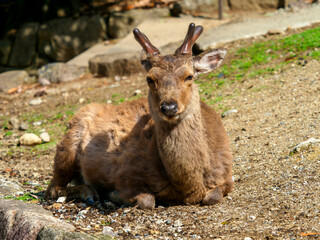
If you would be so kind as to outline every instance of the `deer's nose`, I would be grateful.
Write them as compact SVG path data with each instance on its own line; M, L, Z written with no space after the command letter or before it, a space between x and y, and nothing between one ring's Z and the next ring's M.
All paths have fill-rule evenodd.
M166 115L166 116L171 117L175 115L178 109L178 104L174 101L169 101L167 102L163 102L160 107L161 112Z

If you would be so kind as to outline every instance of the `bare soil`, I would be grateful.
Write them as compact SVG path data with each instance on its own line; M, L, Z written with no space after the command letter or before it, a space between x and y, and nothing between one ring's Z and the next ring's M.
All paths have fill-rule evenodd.
M116 206L109 201L104 207L98 203L92 206L76 201L65 203L56 203L51 201L35 200L30 202L41 204L58 218L71 223L80 231L101 236L105 233L110 233L120 239L244 239L248 236L252 239L319 239L320 232L320 147L315 147L290 155L290 150L297 144L310 138L320 138L320 63L314 60L302 67L294 64L271 76L254 78L226 85L213 93L224 97L221 103L226 108L239 111L224 118L223 121L230 137L234 160L233 170L235 182L235 190L220 203L214 206L159 206L152 211L123 206ZM2 126L11 116L16 116L21 120L29 122L29 132L39 132L43 127L51 134L52 142L35 147L17 146L18 140L23 131L0 129L0 170L4 178L23 184L25 193L31 192L36 198L45 190L50 179L55 151L55 143L60 141L66 128L68 119L72 118L72 112L89 102L105 102L111 99L115 105L127 98L135 98L134 91L140 88L142 97L148 93L143 75L135 75L119 81L88 76L75 82L51 86L46 89L32 86L21 93L10 95L0 94L0 105ZM30 106L28 102L43 90L48 94L41 97L44 102L37 106ZM32 126L35 121L42 121L42 126Z

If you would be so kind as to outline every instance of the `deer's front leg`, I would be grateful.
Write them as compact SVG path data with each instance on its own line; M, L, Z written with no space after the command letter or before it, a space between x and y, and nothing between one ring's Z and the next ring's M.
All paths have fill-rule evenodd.
M80 199L84 201L90 205L94 204L95 201L99 200L99 196L95 189L87 185L82 184L84 185L79 185L70 187L50 186L46 192L46 197L48 197L52 199L56 199L60 197L65 197L70 200L73 199Z

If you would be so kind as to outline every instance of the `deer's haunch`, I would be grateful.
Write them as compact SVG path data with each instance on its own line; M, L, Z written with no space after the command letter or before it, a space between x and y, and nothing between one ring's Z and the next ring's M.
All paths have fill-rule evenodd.
M54 199L62 195L81 198L91 203L95 197L104 196L115 190L122 201L144 208L152 209L155 205L155 201L190 204L214 204L218 202L233 189L233 185L231 169L232 165L232 158L227 134L220 118L217 113L199 99L198 88L193 79L200 73L211 72L220 65L227 52L227 49L218 49L204 53L199 56L192 57L192 46L202 32L202 27L190 24L188 32L183 43L173 55L162 56L159 50L153 46L147 37L137 29L133 31L135 38L142 47L141 62L147 71L146 80L149 87L148 99L142 99L124 103L118 106L99 104L91 104L81 108L71 121L70 128L58 146L54 162L53 178L46 192L46 196ZM80 179L83 184L73 187L66 187L74 179Z

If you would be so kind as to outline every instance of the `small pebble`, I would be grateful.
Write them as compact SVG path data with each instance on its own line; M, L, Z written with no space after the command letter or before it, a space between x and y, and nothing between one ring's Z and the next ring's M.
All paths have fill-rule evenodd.
M28 126L29 127L27 123L26 122L22 122L19 127L19 130L24 131L28 130Z
M37 145L42 143L42 140L36 135L32 133L27 133L22 136L21 136L19 140L21 145L30 146Z
M64 92L63 94L62 92L62 97L67 98L69 97L69 93L68 92Z
M141 90L139 89L138 89L134 91L134 95L136 96L141 94Z
M84 103L86 99L84 98L80 98L79 101L80 104Z
M236 109L231 109L233 110L229 110L223 113L222 116L223 118L231 115L238 112Z
M43 102L41 98L34 98L36 99L32 99L29 103L29 105L34 106L39 105Z
M112 100L107 100L107 104L111 104L112 102Z
M118 83L114 83L116 84L112 84L108 87L111 88L115 88L120 86L120 84Z
M56 202L59 203L64 203L66 201L66 197L64 195L63 197L59 197Z
M56 210L60 209L62 206L62 204L60 203L54 203L52 206L53 209Z
M104 228L103 226L103 230L102 233L107 235L114 236L116 235L114 232L113 228L109 226L105 226Z
M183 225L181 221L180 220L176 220L174 223L174 226L177 227L181 227Z
M16 117L11 117L9 120L9 122L11 125L13 129L18 129L19 127L19 119Z
M47 86L51 84L51 83L48 79L44 78L40 78L38 81L42 86Z
M120 81L121 79L121 77L117 75L115 76L114 77L115 81Z
M33 123L33 126L38 126L42 125L42 122L41 121L37 121Z

